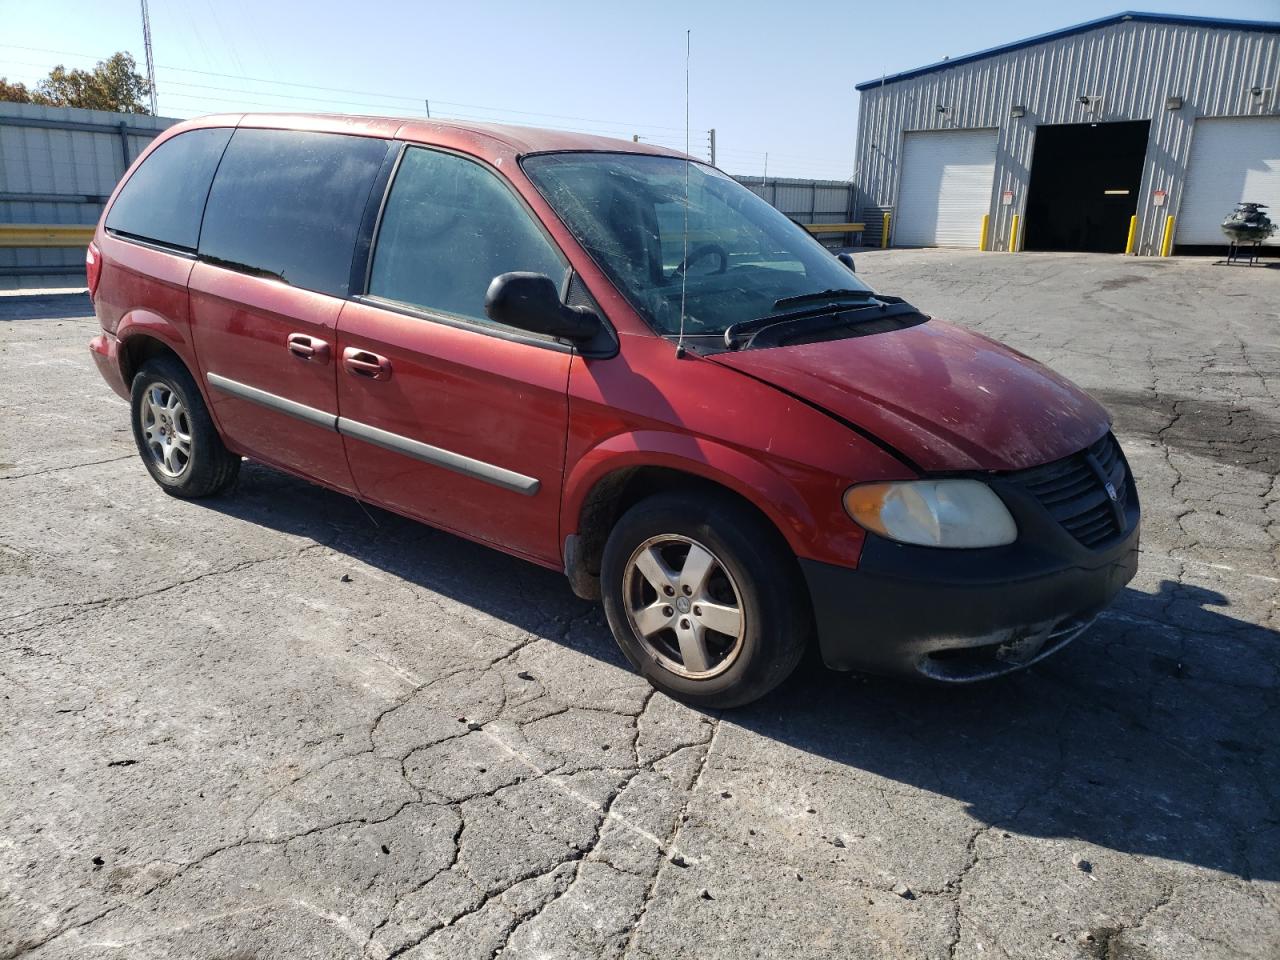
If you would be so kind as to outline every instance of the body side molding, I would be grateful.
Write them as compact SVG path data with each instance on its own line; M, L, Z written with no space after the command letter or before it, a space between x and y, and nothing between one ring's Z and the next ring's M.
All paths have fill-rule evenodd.
M540 480L482 461L309 406L211 372L205 375L209 385L225 393L254 402L304 421L418 460L463 474L523 495L532 496L540 490Z
M540 480L482 461L478 460L350 419L337 417L337 430L341 434L463 474L527 496L535 495L540 487Z
M227 394L251 401L302 420L306 422L332 430L336 430L337 414L314 408L209 371L205 376L210 385Z

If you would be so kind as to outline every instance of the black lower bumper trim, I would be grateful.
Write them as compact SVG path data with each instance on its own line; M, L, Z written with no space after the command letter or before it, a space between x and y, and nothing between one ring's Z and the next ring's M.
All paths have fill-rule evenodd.
M1043 658L1077 637L1136 574L1139 535L1136 521L1123 537L1103 550L1089 550L1060 541L1031 547L1025 539L1006 547L977 550L945 550L892 543L869 535L858 570L800 560L810 590L823 658L830 668L906 675L945 682L967 682L1011 672Z

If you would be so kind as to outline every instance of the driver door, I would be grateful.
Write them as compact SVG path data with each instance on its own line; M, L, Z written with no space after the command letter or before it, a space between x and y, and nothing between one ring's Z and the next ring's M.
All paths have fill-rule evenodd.
M339 319L337 340L339 424L357 488L363 497L434 524L558 568L561 563L558 527L568 419L567 385L572 349L563 342L497 325L484 314L484 297L492 278L516 270L546 274L561 283L567 272L566 261L510 187L481 163L447 152L409 146L400 164L384 209L373 254L367 294L346 305Z

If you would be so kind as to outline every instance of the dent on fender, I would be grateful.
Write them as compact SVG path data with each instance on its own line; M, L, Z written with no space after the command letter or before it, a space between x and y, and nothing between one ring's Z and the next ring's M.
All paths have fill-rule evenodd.
M161 340L180 354L189 365L192 359L189 355L190 345L174 323L161 315L145 310L133 310L123 315L115 329L115 336L123 343L133 337L145 335Z
M118 342L117 364L123 382L128 390L128 379L125 368L127 355L132 344L140 338L149 338L157 341L172 349L191 374L216 420L218 416L211 403L203 376L198 374L198 365L193 346L174 322L157 313L144 310L134 310L123 315L116 327L114 334Z
M664 431L649 430L620 433L605 439L578 458L565 482L562 538L575 532L583 505L593 488L606 477L620 470L642 467L656 467L677 470L721 485L740 495L767 516L799 556L813 552L803 531L814 531L818 522L802 497L781 475L743 453L708 439ZM861 537L856 545L851 545L848 561L856 562Z

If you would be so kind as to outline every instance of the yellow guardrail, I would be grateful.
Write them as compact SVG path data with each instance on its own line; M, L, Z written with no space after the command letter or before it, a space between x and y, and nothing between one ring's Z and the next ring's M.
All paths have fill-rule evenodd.
M985 252L988 248L988 239L990 214L984 214L981 223L981 228L979 250Z
M813 234L836 233L861 233L865 228L865 223L837 223L835 224L808 224L804 225L806 230Z
M1137 226L1137 215L1132 215L1130 220L1125 250L1125 255L1132 255L1134 252L1135 241Z
M71 247L86 246L92 239L96 227L79 225L33 224L0 224L0 247Z
M1009 252L1016 252L1019 248L1019 237L1020 215L1016 213L1012 215L1010 234L1008 248Z
M1175 223L1175 216L1169 215L1166 220L1161 249L1161 256L1166 257L1170 256L1172 248Z

